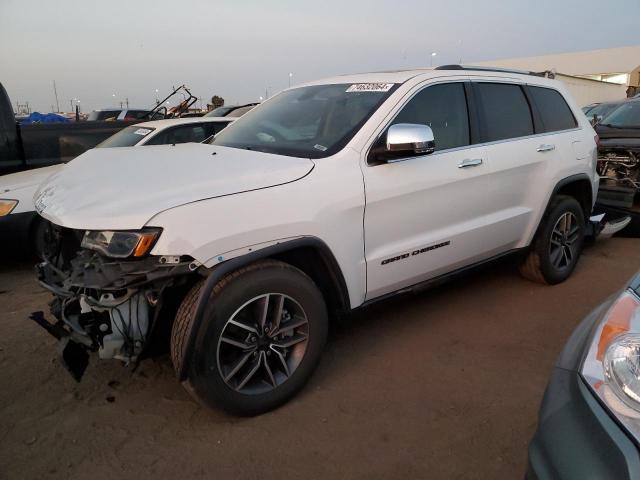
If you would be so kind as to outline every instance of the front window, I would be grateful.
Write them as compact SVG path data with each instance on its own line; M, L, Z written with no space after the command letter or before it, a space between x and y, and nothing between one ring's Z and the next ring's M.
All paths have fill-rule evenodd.
M631 102L624 103L610 114L603 119L601 123L602 125L617 128L640 128L640 101L633 101Z
M412 98L393 121L391 125L403 123L429 125L433 131L436 150L444 150L469 145L470 143L469 122L465 90L462 83L446 83L430 86L423 89Z
M223 146L305 158L322 158L332 155L344 147L372 114L395 89L395 84L364 83L366 84L342 84L301 87L283 92L240 118L234 124L233 128L225 129L212 140L211 144Z
M133 125L125 128L105 140L96 146L96 148L127 147L136 145L156 129L153 128L143 127Z
M188 124L185 125L169 128L164 131L159 133L148 141L145 145L161 145L189 143L199 143L201 142L211 135L206 125L200 124Z

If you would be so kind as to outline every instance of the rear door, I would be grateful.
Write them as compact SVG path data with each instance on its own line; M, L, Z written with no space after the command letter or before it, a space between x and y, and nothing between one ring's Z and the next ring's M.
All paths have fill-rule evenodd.
M538 214L541 208L540 199L546 196L549 183L549 176L558 160L559 147L553 135L540 135L540 119L532 105L532 101L524 85L516 82L479 80L473 82L474 98L477 100L481 140L486 146L488 161L491 167L491 175L487 200L493 211L495 238L501 249L505 251L523 246L524 238L538 220Z
M488 193L488 169L484 147L474 145L474 133L470 125L467 81L458 81L428 85L415 93L383 131L373 146L386 142L386 131L390 125L398 123L428 124L434 132L436 151L432 154L398 159L385 163L367 162L363 167L366 197L364 226L367 269L367 300L431 278L490 256L494 248L489 218L490 210L485 200Z
M487 154L491 169L490 196L495 209L498 229L507 249L526 247L530 243L547 203L551 190L558 180L571 174L573 164L566 160L589 155L588 145L581 145L575 133L578 124L569 107L560 93L552 88L514 83L478 81L474 82L474 96L477 100L482 141L487 144Z

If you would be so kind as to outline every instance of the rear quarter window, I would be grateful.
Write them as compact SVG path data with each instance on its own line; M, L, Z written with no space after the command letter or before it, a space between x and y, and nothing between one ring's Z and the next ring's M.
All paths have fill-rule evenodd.
M476 86L476 94L478 98L481 112L481 122L480 126L484 142L489 142L532 135L534 131L533 121L529 104L521 86L517 84L499 83L490 83L478 82Z
M550 132L571 129L577 127L577 122L569 106L561 94L557 91L549 88L529 86L529 91L542 120L543 132Z

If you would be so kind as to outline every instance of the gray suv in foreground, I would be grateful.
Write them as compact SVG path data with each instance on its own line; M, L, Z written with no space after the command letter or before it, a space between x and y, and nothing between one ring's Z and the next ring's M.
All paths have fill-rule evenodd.
M639 272L625 288L597 308L577 327L561 354L554 368L540 408L537 430L530 444L526 480L559 479L587 480L592 479L640 479L640 276Z

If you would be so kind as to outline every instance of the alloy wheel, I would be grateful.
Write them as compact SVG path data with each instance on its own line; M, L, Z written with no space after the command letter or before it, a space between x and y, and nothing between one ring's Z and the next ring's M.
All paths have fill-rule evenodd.
M580 237L580 226L576 217L572 212L565 212L557 221L551 233L551 237L549 247L549 255L550 261L554 268L559 270L563 270L570 267L577 256L578 241Z
M294 372L304 357L307 347L309 335L308 320L304 309L292 298L284 294L268 293L253 298L241 306L226 322L218 342L217 351L217 363L220 374L228 386L238 392L251 395L267 393L285 382Z

